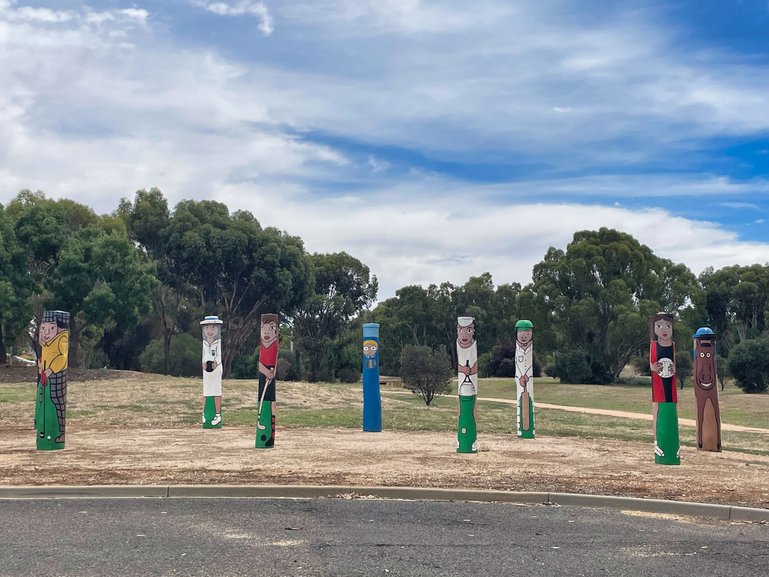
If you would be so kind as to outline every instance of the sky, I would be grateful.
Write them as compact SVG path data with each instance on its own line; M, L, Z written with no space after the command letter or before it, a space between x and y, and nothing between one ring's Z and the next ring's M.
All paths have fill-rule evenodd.
M212 199L254 214L260 223L303 238L307 252L347 252L364 262L379 279L381 301L405 285L450 282L459 285L487 271L497 284L528 281L550 245L564 250L576 231L606 227L626 231L661 257L685 264L697 275L707 267L769 263L769 0L473 0L92 0L0 0L0 203L7 204L22 189L41 190L50 198L71 198L107 215L139 189L160 188L172 208L180 199Z

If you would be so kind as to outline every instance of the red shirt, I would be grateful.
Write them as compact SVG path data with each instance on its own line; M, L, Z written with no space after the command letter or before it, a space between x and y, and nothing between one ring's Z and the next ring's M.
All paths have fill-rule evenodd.
M267 367L275 367L276 365L278 353L278 341L276 338L269 346L265 347L260 347L259 360L260 363Z

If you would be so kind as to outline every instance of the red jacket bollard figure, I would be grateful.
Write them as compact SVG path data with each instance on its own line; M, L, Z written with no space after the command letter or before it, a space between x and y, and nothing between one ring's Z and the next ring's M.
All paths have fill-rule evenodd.
M661 312L650 317L650 365L652 380L653 419L655 434L655 462L659 464L680 465L680 452L677 410L677 396L675 366L675 344L673 340L673 316L667 313Z
M275 424L276 372L279 346L278 342L279 330L278 314L261 314L259 361L258 361L259 399L257 409L257 424L255 448L274 448Z

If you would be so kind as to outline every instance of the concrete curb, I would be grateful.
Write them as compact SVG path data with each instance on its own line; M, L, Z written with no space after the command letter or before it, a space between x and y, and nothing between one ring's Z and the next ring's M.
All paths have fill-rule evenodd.
M525 492L399 487L255 485L95 485L91 486L28 486L0 487L0 499L87 498L280 498L301 499L334 498L348 499L357 498L488 502L605 508L701 517L744 522L769 522L769 509L713 504L599 495L591 495L549 492Z

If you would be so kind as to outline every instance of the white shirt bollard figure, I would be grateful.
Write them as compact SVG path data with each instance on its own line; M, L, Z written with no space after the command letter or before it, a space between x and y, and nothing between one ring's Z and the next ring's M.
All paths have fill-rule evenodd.
M459 412L458 421L458 436L457 453L474 453L478 452L477 437L477 411L476 406L478 369L474 317L470 316L459 316L457 320L457 348Z
M223 321L216 316L207 316L201 321L203 342L202 351L203 389L204 399L202 424L205 429L222 427L221 405L223 368L222 367L221 332Z
M515 372L517 400L517 435L521 438L535 438L535 427L533 403L534 399L533 362L533 324L528 320L519 320L515 325L516 333Z

